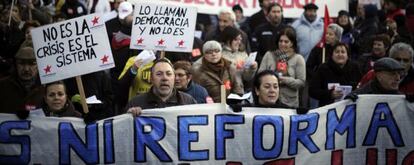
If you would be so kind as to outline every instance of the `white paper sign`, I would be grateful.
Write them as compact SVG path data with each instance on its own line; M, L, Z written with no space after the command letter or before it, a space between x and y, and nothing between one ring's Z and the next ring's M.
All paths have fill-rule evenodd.
M156 58L155 54L154 53L154 52L146 50L144 50L134 58L134 60L135 62L140 59L142 60L142 63L140 67L142 67L155 60Z
M39 73L42 84L60 80L93 72L111 68L115 66L113 60L108 38L106 34L106 27L101 15L95 14L89 15L32 29L31 32Z
M137 49L158 50L180 52L190 52L192 51L197 11L196 7L186 7L170 5L150 4L141 3L135 5L133 24L130 47L132 49Z
M249 68L252 64L253 66L253 64L255 61L257 54L257 52L252 52L252 54L251 52L249 56L246 60L244 66L244 68Z

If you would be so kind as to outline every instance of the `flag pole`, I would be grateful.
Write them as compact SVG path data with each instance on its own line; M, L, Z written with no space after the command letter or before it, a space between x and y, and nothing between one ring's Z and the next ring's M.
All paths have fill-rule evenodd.
M14 6L15 0L12 0L12 3L9 16L8 25L9 27L11 23L11 19Z

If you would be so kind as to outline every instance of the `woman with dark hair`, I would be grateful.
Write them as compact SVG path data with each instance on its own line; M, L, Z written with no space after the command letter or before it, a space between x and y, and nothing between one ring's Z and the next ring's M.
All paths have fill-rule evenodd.
M251 81L254 76L254 75L257 70L257 64L258 63L254 62L248 67L244 66L245 62L248 57L247 53L244 49L242 43L242 35L241 31L233 27L226 27L223 31L221 38L221 39L223 46L222 54L225 59L229 60L236 69L237 71L238 76L242 78L244 84L250 81ZM245 87L249 87L251 86L245 85Z
M268 51L262 60L259 70L259 72L265 70L272 70L277 72L279 76L280 88L280 98L281 102L291 107L299 107L299 90L305 86L306 76L306 70L305 61L302 55L298 54L297 51L298 49L295 30L291 27L287 27L281 31L278 40L278 46L277 50Z
M252 92L253 102L251 105L250 103L239 105L241 104L229 104L232 109L236 112L240 112L243 107L256 107L275 108L279 108L294 109L287 105L282 103L279 98L280 93L279 89L279 84L280 84L278 75L275 71L271 70L265 70L261 72L258 72L255 76L253 80ZM308 112L308 109L304 108L296 108L297 114L304 114Z
M320 66L316 72L310 83L309 91L309 95L314 98L319 100L319 106L327 105L332 103L336 100L342 98L344 94L341 90L336 90L335 87L330 87L330 84L334 84L347 85L352 86L352 89L355 89L362 75L358 66L358 65L350 60L350 53L347 45L343 43L337 43L333 48L333 54L331 58L325 63Z
M276 72L275 72L271 70L265 70L261 72L260 72L254 77L252 90L254 105L258 107L278 107L283 108L288 107L288 106L280 102L279 97L279 77Z
M66 87L63 81L55 81L57 82L53 82L46 85L45 90L44 103L42 107L42 108L46 116L63 117L79 117L83 116L79 112L75 110L74 106L68 98L66 91Z

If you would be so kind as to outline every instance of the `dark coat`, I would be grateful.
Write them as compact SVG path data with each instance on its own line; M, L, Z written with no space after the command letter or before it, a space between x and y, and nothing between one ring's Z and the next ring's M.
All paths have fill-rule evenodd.
M314 75L321 64L322 64L323 48L316 46L312 49L312 50L308 59L306 62L306 73L307 73L306 77L308 81L310 81ZM331 57L333 53L333 46L326 44L325 51L325 63L328 62Z
M82 117L81 113L76 110L74 106L69 99L66 102L65 106L61 111L57 112L51 112L48 107L46 103L44 101L43 105L43 109L42 107L44 114L45 112L45 116L66 117L76 117L80 118Z
M268 22L263 10L263 9L259 11L251 16L248 21L250 30L253 31L255 31L255 28L261 24Z
M37 109L41 107L45 90L38 80L35 85L28 91L17 78L17 74L13 76L9 77L0 81L0 113L15 113L21 110L32 110Z
M149 92L137 96L130 100L126 107L124 111L126 112L129 108L134 107L141 107L142 109L163 108L173 106L195 104L197 103L195 99L191 96L190 95L183 92L181 92L175 89L173 91L173 95L164 102L159 97L154 94L152 88L151 88Z
M378 80L376 78L374 79L364 86L352 92L350 95L368 94L400 94L400 92L396 90L387 90L381 87L381 86Z
M369 53L370 54L365 54L359 57L358 60L358 64L362 74L366 74L369 70L373 69L374 63L379 59L383 57L378 57Z
M329 60L328 62L321 65L310 82L309 91L310 96L319 100L319 106L323 106L334 102L334 100L331 96L332 90L328 90L328 83L338 83L341 85L350 85L355 89L362 75L359 69L357 64L353 63L352 61L348 61L343 68L340 68L333 60Z
M409 94L413 95L414 93L414 68L412 67L411 67L408 72L406 76L404 78L400 83L399 86L399 90L405 94Z
M257 64L258 63L259 65L261 61L266 52L270 50L276 50L277 40L281 30L288 26L284 25L286 24L281 23L277 26L276 27L271 24L270 25L269 21L258 26L255 30L252 37L251 47L253 52L256 51L258 52L256 59Z

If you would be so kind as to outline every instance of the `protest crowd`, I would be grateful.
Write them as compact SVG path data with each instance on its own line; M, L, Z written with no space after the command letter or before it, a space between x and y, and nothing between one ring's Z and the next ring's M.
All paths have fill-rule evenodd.
M317 10L323 10L324 6L320 6L310 3L303 6L303 14L298 18L285 17L283 6L270 0L258 0L261 10L250 16L244 16L242 7L236 4L231 8L221 10L215 15L198 13L195 29L199 35L194 36L192 52L172 52L150 51L156 57L150 62L134 58L144 50L130 49L133 18L134 4L124 0L12 0L0 2L1 17L0 28L0 113L14 113L23 119L28 117L30 110L42 108L46 116L67 116L84 118L86 123L126 113L140 114L143 109L189 104L221 103L224 99L236 112L247 106L286 108L296 109L299 114L305 113L310 109L321 107L345 99L358 100L358 94L402 94L411 100L414 93L414 67L413 62L414 50L414 2L410 0L383 0L380 6L372 4L360 4L355 0L349 0L349 9L339 11L337 17L324 18L317 14ZM107 35L115 66L107 70L81 75L86 97L96 96L101 104L88 104L89 112L84 112L81 103L81 97L74 77L41 85L40 83L31 29L83 16L92 13L99 13L105 16L105 23ZM241 96L252 91L252 99L243 100L225 99L231 93ZM61 65L70 65L66 60L83 60L90 57L61 56ZM49 51L44 51L44 57L61 52L57 42ZM166 24L173 23L178 26L185 26L189 23L178 19L174 21L164 20ZM252 52L257 52L255 60L248 60ZM154 20L148 18L140 23L145 24ZM222 85L225 90L223 96Z

